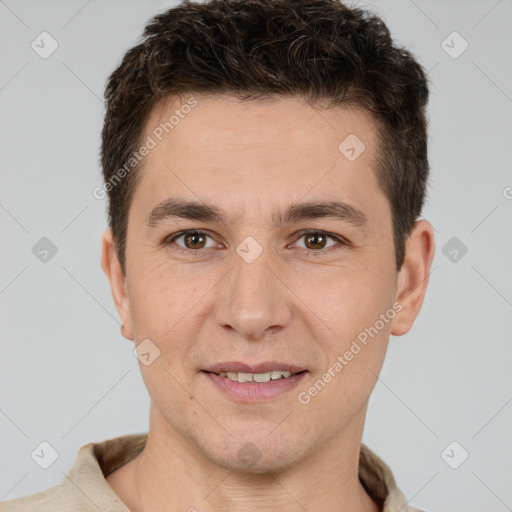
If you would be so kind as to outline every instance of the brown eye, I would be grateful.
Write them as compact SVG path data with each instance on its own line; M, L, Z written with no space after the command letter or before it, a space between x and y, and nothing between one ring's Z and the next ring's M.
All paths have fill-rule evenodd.
M166 239L164 243L169 246L176 248L179 250L192 253L193 252L199 252L203 249L206 250L216 245L212 237L205 232L194 230L189 230L187 231L183 231L170 236Z
M323 233L312 233L308 235L305 235L304 240L305 238L305 244L308 249L322 249L326 246L327 238Z
M190 249L202 249L206 242L206 236L199 232L191 232L183 235L184 242L186 247Z
M299 233L300 237L296 243L300 247L312 253L314 252L321 253L328 252L328 249L334 245L348 245L341 237L336 236L336 235L321 231L310 230L308 231L303 231Z

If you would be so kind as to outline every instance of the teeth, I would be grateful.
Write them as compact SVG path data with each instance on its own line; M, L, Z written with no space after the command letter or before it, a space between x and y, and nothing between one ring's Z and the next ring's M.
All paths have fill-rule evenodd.
M252 380L252 374L239 372L238 375L238 381L241 382L251 382Z
M239 382L252 382L261 383L268 382L271 380L277 380L283 378L287 378L295 374L288 371L271 371L273 372L260 373L256 374L240 372L220 372L219 374L220 376L229 378L231 380Z

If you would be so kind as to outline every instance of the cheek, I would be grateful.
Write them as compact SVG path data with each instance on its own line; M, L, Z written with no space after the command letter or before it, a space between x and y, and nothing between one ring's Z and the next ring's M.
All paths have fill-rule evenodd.
M361 266L357 271L340 268L338 272L332 273L314 282L319 285L311 288L305 281L298 295L309 297L306 303L315 314L311 329L319 346L324 353L323 364L315 378L319 379L312 392L323 396L317 401L318 407L325 401L324 405L328 408L328 402L336 403L342 410L360 406L368 397L374 386L384 360L391 328L391 322L397 312L393 308L394 293L393 268L375 261L370 265Z
M396 277L387 265L375 261L370 264L361 263L347 267L336 267L327 269L323 272L294 283L298 296L305 298L304 302L318 320L328 336L335 345L337 339L341 348L367 327L372 326L393 304Z
M168 373L180 379L196 347L202 328L207 322L212 313L211 297L205 293L212 288L218 280L215 273L209 272L188 271L187 279L177 265L146 266L146 271L136 272L129 287L131 314L134 336L138 343L149 338L158 348L160 355L150 367L140 366L148 389L158 390L160 385L166 389L177 384Z
M143 261L140 257L141 264L131 269L128 289L131 313L135 331L146 337L154 336L160 338L192 310L194 305L202 294L201 292L208 284L203 276L199 277L190 275L185 276L178 265L171 265L153 261L149 257Z

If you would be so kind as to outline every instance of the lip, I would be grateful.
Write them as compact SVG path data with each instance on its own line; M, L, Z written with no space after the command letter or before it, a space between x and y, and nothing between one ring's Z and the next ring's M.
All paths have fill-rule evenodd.
M292 373L298 373L304 371L305 369L299 366L277 361L271 361L254 364L250 364L238 361L227 361L218 363L204 370L204 371L217 374L221 372L250 373L267 373L273 371L288 371Z
M254 403L268 401L294 389L302 380L307 375L308 371L303 371L287 378L283 378L263 383L247 382L242 383L234 381L228 378L206 371L201 372L213 383L216 388L229 397L239 402ZM261 371L248 373L266 373Z

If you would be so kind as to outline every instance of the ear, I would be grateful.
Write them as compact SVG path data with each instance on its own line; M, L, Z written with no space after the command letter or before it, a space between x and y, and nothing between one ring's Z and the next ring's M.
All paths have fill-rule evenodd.
M109 281L112 294L116 308L121 318L122 324L121 332L126 339L133 340L134 338L133 334L129 301L126 284L126 276L125 276L118 258L115 244L111 230L107 229L103 234L102 241L102 245L101 266Z
M396 301L402 305L402 309L395 317L392 322L391 334L398 336L405 334L410 330L422 306L428 284L430 271L435 252L434 232L430 223L424 220L416 222L406 243L406 252L404 262L398 274Z

